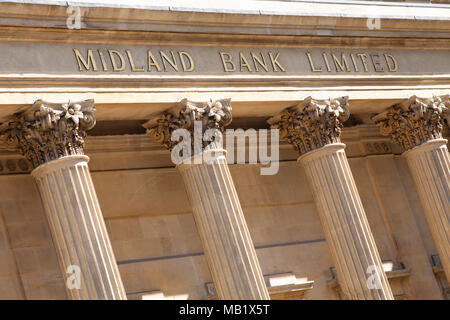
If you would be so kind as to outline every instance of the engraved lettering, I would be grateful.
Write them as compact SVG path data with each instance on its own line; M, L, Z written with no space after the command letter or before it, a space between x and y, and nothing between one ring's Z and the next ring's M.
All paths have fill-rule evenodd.
M279 71L278 70L277 65L283 73L284 72L287 71L284 68L277 60L279 57L280 53L277 53L275 57L272 56L274 55L270 52L269 51L269 55L272 65L272 66L275 72Z
M129 60L132 72L143 72L146 70L142 67L143 68L136 68L131 54L130 50L126 50L127 55Z
M379 57L380 56L376 54L372 54L370 55L372 63L376 72L384 72L384 70L381 66L378 60L374 59L376 58L378 59ZM382 69L379 69L380 68Z
M79 69L79 71L83 71L82 65L84 66L85 70L90 70L91 62L94 71L98 71L95 61L94 56L93 58L93 53L91 49L87 50L87 61L85 60L78 50L79 49L73 49L74 52L76 57Z
M364 67L364 71L367 72L368 72L367 64L366 61L367 55L363 53L364 54L357 54L357 55L361 60L362 63Z
M396 72L398 68L398 64L396 60L393 55L388 54L384 54L384 55L389 72ZM392 67L389 61L390 59L393 64L393 66Z
M154 66L157 70L159 72L163 71L157 62L151 50L148 50L148 71L151 72L151 67Z
M359 70L357 66L356 60L353 53L351 53L351 57L354 68L356 72L359 72Z
M167 72L168 71L166 66L166 62L168 62L172 67L175 71L178 71L178 68L173 51L170 51L172 57L172 61L163 51L160 51L161 58L163 63L164 70Z
M108 71L108 70L104 56L102 51L100 50L98 50L98 51L102 65L103 69L103 71Z
M231 59L231 54L227 52L220 52L220 54L222 62L224 69L225 72L233 72L236 70L236 66L235 65ZM233 67L229 68L228 67L229 65Z
M182 51L177 53L179 54L179 56L183 69L184 72L192 72L194 69L194 62L192 58L188 52ZM189 61L189 66L191 67L187 68L187 66L186 62L184 59L185 56Z
M262 61L253 53L251 53L254 65L256 72L259 72L258 65L258 64L262 67L263 67L266 72L268 72L268 66L264 57L262 53L260 53L260 55L262 59Z
M125 62L123 57L118 50L108 50L111 61L113 67L113 71L118 72L123 71L125 68ZM117 63L114 57L114 55L118 56L121 62L120 67L117 66Z
M334 55L336 54L332 54L332 56L336 69L337 72L344 72L344 67L347 72L350 72L350 67L349 69L348 63L346 58L345 53L341 53L341 61Z
M328 72L332 72L331 71L330 65L328 59L326 55L326 53L322 53L323 58L325 62L327 69Z
M247 68L248 71L251 72L253 71L244 55L243 54L242 52L239 53L240 59L240 72L243 72L243 69L246 68Z
M311 55L308 51L308 53L306 53L309 61L312 72L322 72L322 69L321 68L317 68L315 67L313 62L312 59Z

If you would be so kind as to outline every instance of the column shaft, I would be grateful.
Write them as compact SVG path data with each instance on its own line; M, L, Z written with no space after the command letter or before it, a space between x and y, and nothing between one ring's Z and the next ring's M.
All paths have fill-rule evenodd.
M385 273L382 268L382 263L371 232L357 189L344 150L344 143L334 143L309 152L299 158L305 170L319 214L322 225L335 266L340 286L345 294L349 299L387 300L394 299ZM371 289L368 285L368 279L375 270L378 275L378 289Z
M211 163L193 164L180 163L177 167L183 178L192 207L194 217L214 283L217 294L220 299L240 300L244 299L255 300L263 300L270 299L257 258L256 253L227 164L224 154L214 157Z
M445 139L435 139L413 148L404 153L415 183L418 194L424 210L425 216L446 275L447 279L450 279L450 158Z
M63 157L43 164L36 168L32 173L37 182L59 259L63 274L66 278L72 275L67 273L69 266L78 266L80 270L80 289L71 289L66 285L69 298L74 299L127 299L102 215L87 163L89 157L81 155Z

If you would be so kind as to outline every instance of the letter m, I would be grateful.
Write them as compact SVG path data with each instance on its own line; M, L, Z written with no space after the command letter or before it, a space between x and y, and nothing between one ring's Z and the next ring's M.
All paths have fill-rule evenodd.
M255 129L249 129L244 131L243 129L226 129L226 140L227 160L228 164L234 164L234 151L236 147L237 151L237 159L236 163L241 164L245 164L246 154L246 137L248 137L249 144L248 145L249 163L253 164L257 163L258 154L257 147L257 133ZM236 139L236 145L235 144L235 137Z
M227 307L227 305L224 305L224 314L234 314L233 309L234 309L233 307L235 306L231 305L229 306L229 310Z
M77 61L79 69L79 71L83 71L82 65L83 65L85 70L90 70L91 62L94 71L97 71L97 68L94 57L93 58L93 53L91 49L87 50L87 61L86 61L78 50L79 49L74 49L74 51Z

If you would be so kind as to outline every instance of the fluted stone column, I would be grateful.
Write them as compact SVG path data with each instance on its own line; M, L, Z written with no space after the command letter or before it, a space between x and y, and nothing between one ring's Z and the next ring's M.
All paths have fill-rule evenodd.
M93 100L87 100L82 102L66 104L57 104L38 101L28 110L13 117L0 128L3 140L9 149L19 149L34 167L32 174L36 181L39 189L65 282L69 299L127 299L107 232L87 163L89 158L83 154L84 139L86 135L85 130L92 128L95 124Z
M203 103L193 102L183 99L176 108L155 117L144 125L153 141L165 145L172 153L172 159L182 176L190 202L192 206L193 214L202 243L205 255L219 299L243 300L241 299L258 300L270 299L267 290L253 244L225 157L226 151L222 148L221 137L225 127L232 122L230 100L220 100ZM171 140L172 133L179 134L183 137L181 144ZM203 135L210 141L202 141Z
M349 116L346 98L330 100L315 100L309 97L298 105L287 109L269 120L272 128L280 130L280 137L290 142L300 153L298 160L304 168L318 211L322 226L336 270L339 283L346 297L350 299L379 300L392 300L393 296L371 231L344 151L345 145L340 142L340 134L343 122L347 120Z
M386 111L377 115L373 119L379 126L382 134L391 136L392 140L402 146L404 151L403 155L406 159L416 186L417 191L424 210L426 220L429 227L447 278L450 279L450 156L446 145L448 140L442 138L443 118L449 111L449 96L435 97L428 99L424 99L414 96L402 103L393 106Z

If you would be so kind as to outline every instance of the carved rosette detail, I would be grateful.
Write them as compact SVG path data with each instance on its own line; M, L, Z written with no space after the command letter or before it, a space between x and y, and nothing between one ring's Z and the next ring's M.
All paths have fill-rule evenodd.
M171 141L172 133L178 129L185 129L189 131L191 135L191 142L193 147L194 141L194 124L197 120L201 123L202 137L206 130L211 129L216 129L223 133L225 129L232 121L230 99L212 100L205 102L195 102L184 99L177 104L177 106L154 117L143 125L147 129L147 133L154 143L162 145L171 151L178 141ZM203 149L211 142L202 140Z
M405 151L431 140L438 139L442 139L443 119L450 111L449 96L435 97L428 99L424 99L414 96L403 103L397 104L391 107L386 111L377 115L372 118L380 129L381 134L387 136L391 136L392 140L400 145Z
M45 102L39 99L30 109L16 114L9 120L1 125L0 130L0 135L8 150L19 150L33 166L35 168L42 164L65 156L74 155L83 155L83 147L86 134L86 130L93 128L96 122L94 115L95 108L93 104L93 100L88 100L80 102L58 104Z
M286 140L295 147L295 148L301 155L329 144L340 142L340 136L343 124L350 116L348 105L347 97L325 100L315 100L308 96L303 102L296 106L284 110L276 116L268 120L272 129L279 129L280 139Z

